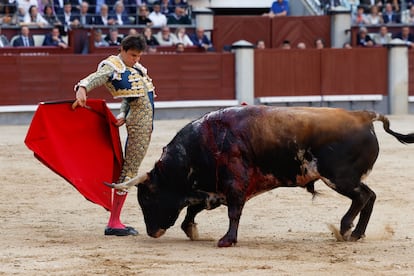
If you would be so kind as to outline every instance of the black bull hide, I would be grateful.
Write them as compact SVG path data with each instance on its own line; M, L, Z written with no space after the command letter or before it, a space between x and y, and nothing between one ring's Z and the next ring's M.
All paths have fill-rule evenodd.
M321 180L335 191L353 200L351 206L341 220L340 233L345 240L355 241L363 237L377 196L362 180L372 168L378 156L379 148L372 121L381 121L386 132L393 136L403 143L414 143L414 133L405 135L390 130L388 119L383 115L367 111L349 111L331 108L245 106L228 108L209 113L185 126L164 149L161 157L154 167L146 176L131 180L129 184L138 184L138 200L144 215L148 235L158 237L174 224L181 210L187 206L187 214L181 226L189 238L197 239L194 217L203 209L213 209L223 204L228 206L229 230L218 242L218 246L227 247L236 243L239 221L245 201L257 195L278 187L302 187L314 194L314 181ZM353 220L360 215L357 225L353 230Z

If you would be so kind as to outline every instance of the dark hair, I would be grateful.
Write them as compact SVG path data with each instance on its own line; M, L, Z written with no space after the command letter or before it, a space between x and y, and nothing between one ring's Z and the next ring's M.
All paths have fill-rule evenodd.
M128 35L122 40L121 45L121 46L124 51L133 50L144 51L146 48L146 42L145 38L141 35Z

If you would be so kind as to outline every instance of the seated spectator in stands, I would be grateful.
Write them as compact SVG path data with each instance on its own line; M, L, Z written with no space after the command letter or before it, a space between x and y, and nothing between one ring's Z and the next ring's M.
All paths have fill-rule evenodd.
M110 16L114 21L114 24L117 25L128 25L134 22L130 22L123 3L122 1L119 1L115 2L113 10Z
M414 37L411 33L410 31L410 27L408 26L404 26L401 28L401 32L393 36L393 39L401 39L406 45L411 46L414 41Z
M179 42L175 45L176 49L176 53L183 53L185 50L185 45L183 43Z
M300 49L306 49L307 48L305 43L304 42L300 42L297 44L297 48Z
M391 42L392 38L391 33L388 32L388 27L384 25L383 24L380 28L379 32L374 35L373 38L375 45L381 45L388 44Z
M97 47L104 47L109 46L109 44L103 37L102 30L100 29L96 29L94 32L94 46Z
M161 0L160 5L160 9L161 13L162 13L166 16L167 16L174 11L171 6L169 0Z
M167 26L165 26L161 28L161 29L155 36L160 46L172 46L176 44L176 39L175 35L171 33L170 28Z
M412 6L414 6L414 0L405 0L407 8L408 9L406 10L411 9Z
M401 20L403 24L414 24L414 6L411 6L410 8L403 12L402 13L402 18Z
M186 29L183 27L178 27L176 30L175 34L177 43L182 43L185 47L192 46L193 46L193 43L189 37L186 32Z
M25 47L31 47L35 46L34 44L34 40L31 34L30 35L30 30L28 26L22 26L21 29L20 34L17 39L14 40L13 45L15 47L20 47L18 46Z
M368 33L368 31L366 27L360 27L360 28L357 35L357 46L364 47L372 47L375 45L374 42Z
M50 6L52 6L54 10L54 14L59 17L59 16L63 15L64 11L64 2L66 1L62 0L50 0L52 1L52 5Z
M365 13L364 12L364 8L362 6L358 6L357 9L356 13L352 18L352 24L355 25L363 25L368 23L368 21Z
M136 19L135 24L149 26L150 28L153 24L153 23L149 17L148 18L149 14L148 7L145 5L141 5L138 10L138 14Z
M152 21L153 25L151 26L158 28L167 25L167 17L161 11L161 7L160 2L157 1L156 3L155 1L152 7L153 8L152 12L149 14L148 18Z
M380 12L381 8L382 10L383 0L359 0L359 4L358 6L362 7L364 9L364 13L368 14L369 13L371 12L371 8L374 6L377 6ZM355 0L354 2L356 2Z
M18 8L17 7L17 2L14 0L1 0L0 3L0 24L7 25L16 25L18 21L17 12Z
M45 37L43 44L43 46L54 46L63 48L67 48L68 46L64 41L60 33L59 27L53 27L50 33L46 34Z
M101 6L99 15L95 16L94 23L96 25L101 25L105 26L112 25L116 22L115 21L114 19L109 17L109 9L108 5L104 4L101 5Z
M5 47L6 47L10 46L10 42L9 41L5 35L1 34L1 25L0 27L0 48Z
M325 41L321 38L317 38L314 43L315 44L315 48L317 49L321 49L325 48Z
M192 23L191 19L190 18L186 13L186 11L184 7L182 6L176 6L175 9L174 13L170 14L167 18L167 24L170 25L191 25Z
M146 41L147 46L149 47L154 46L158 46L160 45L158 41L154 35L152 33L152 29L149 27L145 27L143 30L143 35Z
M291 44L289 40L284 40L282 43L281 48L284 49L291 49Z
M80 11L78 15L75 15L75 19L73 20L72 25L75 27L80 27L94 24L94 16L90 14L89 13L89 3L85 1L82 1L80 5Z
M391 3L387 3L385 6L385 8L383 14L382 13L383 18L383 22L386 24L401 23L401 19L400 15L393 10L393 7Z
M128 31L128 35L139 35L139 31L138 33L137 29L133 28L130 28Z
M16 0L17 2L17 6L19 14L22 18L23 19L26 14L29 13L29 10L31 6L38 6L38 1L36 0Z
M214 47L213 47L212 43L205 33L204 29L200 28L197 28L194 33L189 36L194 46L198 46L199 48L203 48L207 51L215 51Z
M72 24L75 19L76 21L76 13L75 15L72 11L72 4L69 2L65 2L63 9L63 14L57 16L62 23L64 27L64 31L66 32L72 28Z
M20 23L21 26L32 26L41 28L49 26L49 24L38 11L38 10L37 6L31 6L25 16L23 22Z
M381 24L383 23L383 19L381 14L380 14L378 6L374 5L372 6L371 7L370 12L366 17L366 24L372 25L376 25Z
M45 4L43 11L43 15L44 19L48 22L50 26L61 26L62 24L62 23L54 13L53 8L51 5L47 4L46 6Z
M289 5L288 1L284 0L277 0L273 2L271 7L268 13L262 14L265 16L272 17L270 18L277 16L285 16L289 15Z
M266 48L265 41L263 40L258 40L256 43L255 48L258 49L264 49Z
M108 42L109 46L117 46L121 45L122 38L120 34L119 36L119 32L118 29L114 28L111 28L109 31L109 35L104 39Z

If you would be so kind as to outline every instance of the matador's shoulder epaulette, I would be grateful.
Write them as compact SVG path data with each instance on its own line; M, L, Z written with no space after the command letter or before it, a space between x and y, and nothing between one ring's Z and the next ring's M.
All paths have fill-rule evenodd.
M124 64L119 56L116 56L112 55L107 58L99 63L98 68L99 70L102 66L107 65L108 65L114 69L117 73L121 73L125 72L126 68L125 64Z

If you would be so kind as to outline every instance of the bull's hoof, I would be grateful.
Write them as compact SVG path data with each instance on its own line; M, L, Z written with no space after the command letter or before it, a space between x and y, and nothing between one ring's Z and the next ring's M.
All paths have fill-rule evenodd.
M197 240L199 239L199 235L196 223L189 223L188 225L184 226L183 224L182 229L185 232L186 236L190 238L190 240Z
M230 247L236 244L237 242L237 240L230 240L226 238L221 238L223 239L220 239L218 243L218 247Z

